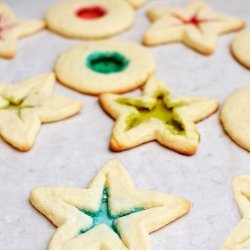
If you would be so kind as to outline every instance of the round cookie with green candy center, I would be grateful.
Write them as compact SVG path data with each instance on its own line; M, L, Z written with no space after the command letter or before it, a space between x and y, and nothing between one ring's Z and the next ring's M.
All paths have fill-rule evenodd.
M228 97L225 102L222 108L220 117L225 130L232 139L236 143L243 148L244 148L250 152L250 87L244 87L237 90Z
M134 10L126 1L108 0L64 0L49 9L46 14L46 23L50 29L66 37L84 39L97 39L109 37L122 32L131 27L134 21Z
M231 48L232 52L234 56L241 64L250 69L250 29L245 29L237 34L232 43Z
M97 95L108 92L115 93L123 93L137 88L144 84L147 79L154 73L156 65L153 57L151 53L141 45L134 44L129 42L113 40L104 40L106 41L91 42L77 46L65 52L58 59L55 68L56 75L60 82L65 85L78 91L86 94Z

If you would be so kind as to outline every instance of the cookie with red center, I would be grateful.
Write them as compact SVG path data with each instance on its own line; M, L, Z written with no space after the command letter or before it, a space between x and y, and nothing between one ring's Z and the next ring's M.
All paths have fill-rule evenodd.
M156 65L154 58L149 51L140 45L124 41L119 41L109 39L111 40L98 41L81 44L63 53L58 59L55 68L56 75L60 82L67 86L85 94L98 95L102 93L112 92L113 93L123 93L142 86L149 77L154 73Z
M179 8L157 7L151 9L147 12L149 19L154 22L144 35L143 40L144 44L152 46L161 44L177 42L181 42L195 50L203 54L210 54L214 52L218 35L238 30L244 27L244 23L241 19L215 12L206 4L199 0L194 0L184 8Z
M49 28L54 31L66 37L84 39L98 39L112 36L122 32L131 27L134 21L134 10L126 1L108 0L65 0L48 9L46 16L46 21Z
M0 4L0 57L6 58L10 58L14 57L16 53L17 41L20 38L30 35L39 31L44 28L45 25L43 21L37 20L30 20L17 18L9 7L5 4Z

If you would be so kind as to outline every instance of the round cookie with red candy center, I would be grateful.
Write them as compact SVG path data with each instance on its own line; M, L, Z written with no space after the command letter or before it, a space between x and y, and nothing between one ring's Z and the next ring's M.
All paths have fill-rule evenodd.
M46 21L49 28L54 31L64 36L72 38L89 39L98 39L112 36L130 28L134 21L134 10L126 1L110 0L65 0L47 10Z
M250 29L245 29L237 34L233 41L231 46L232 52L235 58L243 65L249 69L250 69Z
M91 42L77 46L65 52L58 59L55 68L56 75L60 82L69 87L86 94L97 95L108 92L115 93L123 93L137 88L143 85L150 76L154 73L156 66L154 58L150 52L141 45L135 44L129 42L113 40L103 40L105 41Z

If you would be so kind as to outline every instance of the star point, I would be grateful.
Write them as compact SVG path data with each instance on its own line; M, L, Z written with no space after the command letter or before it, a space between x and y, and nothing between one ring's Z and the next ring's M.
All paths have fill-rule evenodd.
M12 84L0 82L0 134L3 139L17 149L21 151L27 151L31 149L34 143L42 123L46 123L58 121L74 115L82 110L82 104L78 101L70 99L65 97L59 96L53 94L53 88L55 84L55 77L53 73L47 73L29 79L18 84Z
M124 168L117 160L113 159L106 164L89 184L86 189L72 188L35 188L31 193L30 198L32 205L52 221L58 228L51 240L48 249L53 250L67 249L70 250L99 250L103 249L116 250L151 250L148 234L163 227L173 221L185 215L190 209L190 203L184 199L163 193L140 190L137 190L132 180ZM109 216L113 217L113 227L104 223L100 220L96 222L96 215L100 217L103 210L103 198L105 193L104 189L108 190L107 201L107 208L109 212Z
M156 77L151 77L145 85L143 92L142 97L131 98L113 94L102 94L100 97L100 102L103 108L110 116L116 120L113 130L112 136L110 140L110 148L115 151L120 151L135 147L144 143L152 141L157 141L164 146L182 154L191 155L195 153L197 149L200 137L198 132L194 123L204 119L213 113L218 109L219 104L215 99L192 97L177 97L172 95L166 88L164 83Z
M193 49L203 54L210 54L214 52L216 45L218 35L238 30L244 27L244 23L241 19L213 11L207 4L199 0L194 0L184 8L179 8L157 7L150 9L147 14L149 18L153 23L149 29L144 35L143 41L147 45L152 46L166 43L181 42Z
M20 19L14 16L14 15L11 9L5 4L0 4L0 57L6 58L10 58L14 57L16 53L17 41L18 39L32 34L36 32L37 32L45 27L45 25L43 21L36 20L32 20Z

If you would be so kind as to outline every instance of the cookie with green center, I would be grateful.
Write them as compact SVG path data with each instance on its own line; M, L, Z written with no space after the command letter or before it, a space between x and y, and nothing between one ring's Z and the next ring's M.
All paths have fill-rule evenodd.
M250 69L250 29L245 29L237 34L232 43L231 48L233 54L236 59L243 65L249 69Z
M104 40L106 41L91 42L77 46L65 52L58 59L55 68L55 70L57 77L61 83L80 92L88 94L97 95L108 92L117 93L123 93L134 89L144 84L147 79L152 75L156 67L154 58L150 52L140 45L134 44L129 42L112 40Z
M150 250L151 246L148 238L148 234L161 228L186 214L190 209L190 204L187 200L163 193L138 190L134 185L132 180L126 171L117 160L112 160L105 165L88 185L86 189L74 188L37 188L32 191L30 196L31 204L52 221L54 225L58 227L56 232L50 241L48 249L53 250L65 249L72 250L97 250L101 249L118 250Z
M218 35L238 30L244 27L244 23L241 19L213 11L207 4L200 0L194 0L184 8L155 7L149 10L148 13L149 19L154 22L145 34L143 39L144 44L152 46L168 43L181 42L195 50L203 54L210 54L214 52L216 45Z
M126 1L108 0L64 0L49 9L46 15L46 23L50 29L64 36L72 38L89 39L98 39L112 36L122 32L130 28L134 21L134 10Z
M191 155L195 153L197 149L200 137L195 125L195 123L206 118L218 109L219 103L215 99L192 97L175 97L165 88L165 84L155 77L151 77L147 82L144 89L142 97L137 98L123 97L119 95L111 94L102 94L100 97L100 102L103 108L110 116L116 120L110 142L110 149L117 151L122 151L142 144L148 142L156 140L162 145L182 154Z
M228 97L223 105L220 116L221 121L225 130L235 143L236 143L240 146L250 152L250 87L244 87L235 91Z
M10 58L14 57L16 53L17 41L20 38L30 35L39 31L44 28L45 25L43 21L36 20L32 20L20 19L16 17L15 16L11 9L5 4L0 4L0 57L6 58Z
M250 249L250 204L249 200L250 194L250 176L248 175L244 175L240 176L234 177L232 184L233 186L233 190L235 198L240 214L241 218L242 218L238 225L233 229L227 237L221 249L222 250L241 250L246 249L244 250Z
M0 82L0 134L3 139L17 149L21 151L27 151L31 149L34 143L42 123L47 123L59 121L65 119L74 115L81 111L82 107L81 102L64 97L55 95L53 93L53 88L55 84L55 77L53 73L48 73L31 78L18 84L11 84Z

